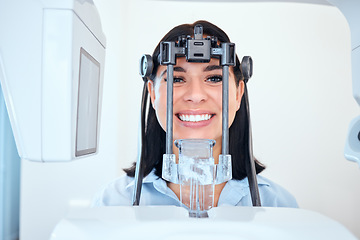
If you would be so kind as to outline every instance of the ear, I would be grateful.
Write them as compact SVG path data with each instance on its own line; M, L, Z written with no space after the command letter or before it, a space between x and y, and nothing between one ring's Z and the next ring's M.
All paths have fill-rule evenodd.
M237 88L236 98L237 104L237 110L239 110L241 102L242 97L244 93L245 84L244 81L240 81L239 84L239 86Z
M154 107L155 95L154 86L154 82L150 80L148 80L147 84L147 88L150 95L150 98L153 109Z

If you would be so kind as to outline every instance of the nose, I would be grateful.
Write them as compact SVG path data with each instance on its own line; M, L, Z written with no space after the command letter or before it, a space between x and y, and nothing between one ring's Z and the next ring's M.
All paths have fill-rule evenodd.
M203 83L202 85L202 81L198 79L190 81L187 87L186 91L184 95L184 99L186 102L199 103L206 101L207 97L206 86L205 87Z

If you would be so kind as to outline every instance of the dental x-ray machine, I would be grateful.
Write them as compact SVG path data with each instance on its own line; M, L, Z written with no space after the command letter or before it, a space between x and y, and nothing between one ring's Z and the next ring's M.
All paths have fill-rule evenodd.
M102 32L100 21L92 1L60 1L21 1L23 8L17 8L19 1L7 3L6 8L1 10L0 23L8 35L0 37L0 79L18 150L22 159L38 161L69 161L97 152L101 106L103 68L105 52L105 38ZM116 239L120 236L133 239L177 239L182 238L197 239L201 236L211 240L219 237L257 239L271 238L284 239L356 239L351 233L338 223L317 213L300 209L220 207L209 210L207 218L198 219L189 218L186 209L166 206L148 207L113 207L79 210L72 213L57 225L50 239ZM356 66L360 65L360 17L358 13L360 9L360 2L355 0L328 0L342 11L348 21L352 36L352 59L353 95L360 106L360 71ZM347 159L360 163L360 116L351 123L345 150L345 155ZM232 56L231 46L219 46L211 53L220 56ZM11 14L14 9L21 9L20 15L29 19L25 26L16 26L16 15ZM172 77L171 71L172 61L164 61L168 66L168 80ZM225 74L232 62L223 61ZM256 188L253 188L253 204L258 206L256 198ZM195 34L195 40L204 40L202 36ZM170 135L167 139L169 146L173 146ZM225 144L223 155L228 155ZM160 224L162 229L160 234L157 228ZM165 154L173 154L170 148ZM13 22L7 26L3 22ZM138 175L141 188L141 175ZM226 86L223 93L226 97ZM319 3L315 0L308 2ZM187 233L182 231L187 228Z

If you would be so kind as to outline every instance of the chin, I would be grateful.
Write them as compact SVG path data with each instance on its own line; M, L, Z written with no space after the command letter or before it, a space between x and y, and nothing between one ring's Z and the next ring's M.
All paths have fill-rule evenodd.
M216 140L214 139L216 138L202 135L188 135L186 136L182 136L174 138L174 140L177 139L205 139Z
M174 130L174 133L180 133L175 135L174 136L174 140L177 139L210 139L215 140L220 138L221 140L221 133L218 132L213 129L208 128L200 129L196 129L180 128L176 128L178 129ZM218 134L214 134L215 132ZM210 133L211 133L213 134L209 134Z

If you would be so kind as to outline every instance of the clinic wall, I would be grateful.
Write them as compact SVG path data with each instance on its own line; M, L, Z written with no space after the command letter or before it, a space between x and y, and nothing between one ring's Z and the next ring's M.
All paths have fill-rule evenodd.
M245 3L225 2L157 1L143 0L123 1L95 1L99 9L108 43L105 77L104 98L109 97L114 112L118 113L118 121L111 121L117 126L119 157L119 174L123 174L121 168L129 166L137 158L140 105L142 81L138 74L138 65L140 56L145 53L152 53L153 49L164 34L175 25L200 19L210 20L225 30L237 47L237 52L240 56L251 55L254 60L254 75L248 84L253 128L255 156L268 167L263 174L286 188L296 197L301 208L313 210L339 221L360 238L360 230L357 225L360 221L360 170L356 164L345 160L343 152L348 125L353 117L358 116L359 108L352 97L350 65L350 33L345 19L337 9L330 6L293 3Z

